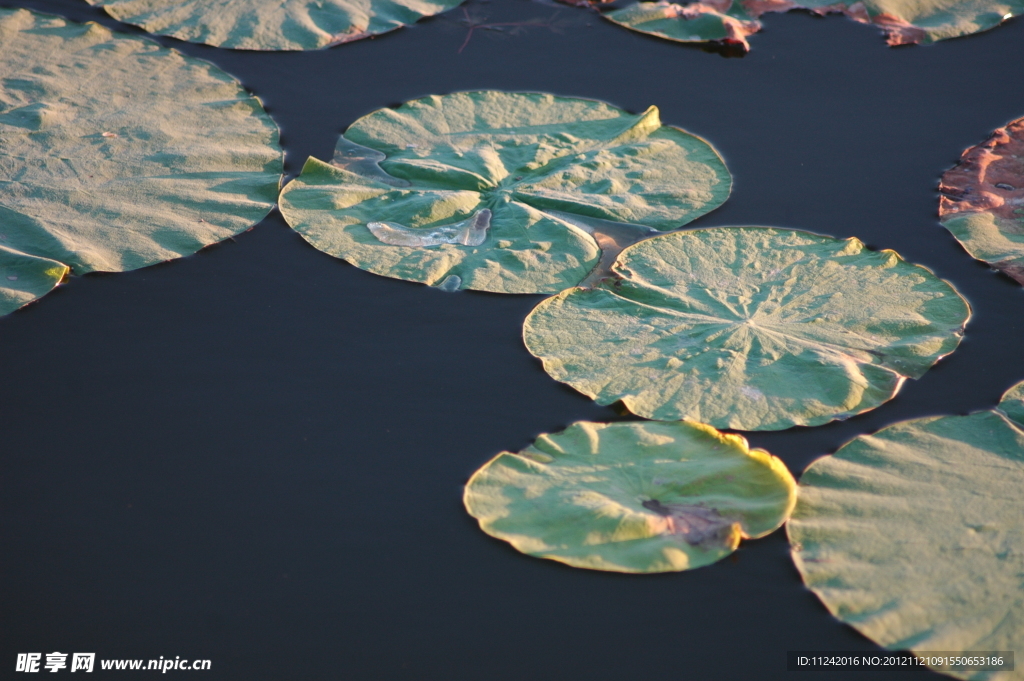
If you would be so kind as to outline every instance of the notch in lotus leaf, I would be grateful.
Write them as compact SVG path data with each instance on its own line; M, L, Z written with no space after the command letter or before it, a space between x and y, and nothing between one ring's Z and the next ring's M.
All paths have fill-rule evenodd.
M994 268L1024 285L1024 118L1019 118L994 131L988 140L964 151L959 163L942 176L939 215L942 223L974 258L986 262Z
M1024 606L1021 564L1024 557L1024 509L1020 492L1024 485L1024 386L1021 382L1005 394L997 409L961 416L932 417L897 423L869 436L857 437L833 454L814 461L801 476L797 507L787 527L794 560L806 584L835 616L880 645L892 650L947 651L943 655L960 656L971 651L1011 651L1024 649ZM966 665L959 668L933 666L935 670L962 679L1008 679L1020 677L1010 671Z
M459 6L462 0L99 0L87 0L90 4L102 6L107 13L120 21L138 26L151 33L170 36L186 41L233 49L271 51L293 51L326 48L391 31Z
M656 107L634 115L600 102L542 94L481 91L428 97L371 113L355 122L340 139L331 164L310 158L299 177L282 190L279 207L288 223L316 248L377 274L434 285L458 280L460 288L507 293L553 293L580 283L600 262L602 251L613 254L625 243L688 223L726 201L732 181L722 159L707 142L680 129L662 125Z
M638 416L661 420L688 419L739 430L776 430L798 425L814 426L867 411L894 397L907 376L915 378L958 346L971 309L952 286L925 268L905 262L893 251L872 252L856 239L842 240L800 231L760 227L718 227L655 236L624 249L611 269L614 275L590 289L572 288L540 303L524 323L524 342L550 375L604 404L620 401Z
M762 30L760 18L764 13L803 9L819 15L838 12L860 23L873 25L883 30L890 46L931 42L975 33L987 30L1024 11L1024 0L862 0L836 3L828 0L708 0L680 4L668 2L639 2L604 14L605 18L628 29L679 42L715 42L730 43L749 51L747 37Z
M248 94L237 81L214 66L163 47L147 39L114 33L96 24L80 24L23 10L0 9L0 42L4 49L0 67L0 181L5 189L0 197L0 315L45 294L68 273L125 271L180 257L249 229L272 209L278 192L283 164L277 129L256 98Z
M473 474L465 489L464 504L486 533L506 541L523 553L582 568L633 573L651 573L691 569L711 564L735 551L741 539L761 537L782 526L795 504L795 482L782 462L761 449L750 449L742 437L724 434L706 425L691 423L620 422L611 424L579 422L558 433L540 435L533 445L518 453L501 453Z
M33 256L1 245L7 238L0 231L0 316L5 315L43 296L59 284L69 272L69 268L62 263L50 259Z

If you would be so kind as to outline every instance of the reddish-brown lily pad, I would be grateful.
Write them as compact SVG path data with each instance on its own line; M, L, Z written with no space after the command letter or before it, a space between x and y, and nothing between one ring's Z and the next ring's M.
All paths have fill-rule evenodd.
M941 193L939 215L943 225L951 232L970 254L1024 284L1024 118L1020 118L993 132L987 141L966 150L957 165L943 175L940 185Z
M993 28L1009 18L1024 13L1024 0L860 0L853 2L833 2L826 0L704 0L679 4L667 2L640 2L603 14L606 18L627 28L678 42L719 42L737 45L745 50L750 49L746 37L762 29L759 17L767 12L783 12L793 9L803 9L819 15L841 13L858 22L873 25L883 30L890 46L931 42L975 33ZM587 0L566 0L573 4L585 4Z

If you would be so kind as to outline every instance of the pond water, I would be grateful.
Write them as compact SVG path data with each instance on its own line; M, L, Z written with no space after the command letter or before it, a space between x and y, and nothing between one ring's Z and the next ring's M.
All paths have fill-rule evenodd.
M799 580L783 532L744 544L730 559L689 573L631 576L584 571L524 556L479 531L461 507L461 487L472 472L500 450L518 450L541 433L578 421L626 418L551 380L521 344L521 322L541 297L447 292L370 275L307 246L275 212L251 231L191 257L132 273L76 278L40 302L0 320L0 399L4 425L0 467L1 665L12 665L17 652L94 651L101 658L210 658L214 679L757 679L786 677L786 650L877 650L872 643L833 619ZM961 348L883 407L840 424L747 436L799 471L853 437L903 419L992 408L1005 388L1024 378L1024 288L971 259L936 220L938 177L968 147L1024 111L1024 20L1013 20L991 32L925 47L887 48L877 31L837 16L767 15L747 57L733 58L628 32L582 9L518 0L471 1L463 8L384 36L313 53L238 53L160 38L161 42L220 65L260 97L281 128L290 180L310 155L329 160L339 133L365 112L420 96L470 89L532 90L600 99L636 112L657 104L664 122L703 136L722 152L736 180L731 200L692 226L755 224L800 228L890 248L953 282L974 306L974 315ZM125 29L81 0L0 0L0 5L29 7ZM916 669L870 674L872 679L941 678ZM800 678L864 679L864 672L800 672ZM486 24L523 24L500 33Z

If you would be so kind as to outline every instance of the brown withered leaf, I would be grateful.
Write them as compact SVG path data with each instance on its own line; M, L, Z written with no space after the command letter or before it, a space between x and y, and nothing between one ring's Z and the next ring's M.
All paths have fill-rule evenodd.
M958 164L946 172L941 178L939 215L942 222L973 257L986 262L1024 285L1024 117L994 131L987 141L965 150Z

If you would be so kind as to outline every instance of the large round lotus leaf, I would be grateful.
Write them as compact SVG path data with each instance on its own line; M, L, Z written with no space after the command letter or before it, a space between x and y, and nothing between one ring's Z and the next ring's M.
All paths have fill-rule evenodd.
M594 219L647 225L661 231L682 225L719 206L729 195L731 179L720 157L705 141L676 128L661 125L655 107L635 116L598 101L566 98L544 94L483 91L429 97L372 113L356 121L342 137L332 166L310 158L300 177L286 186L279 201L286 221L314 246L366 270L386 276L432 284L455 280L464 288L507 293L551 293L579 283L597 263L601 252L585 221Z
M757 19L764 13L803 9L822 15L837 11L858 22L877 26L884 31L889 45L925 43L976 33L995 27L1003 21L1024 11L1024 0L860 0L848 3L823 0L709 0L679 4L664 2L641 2L604 14L606 18L629 29L680 42L719 41L741 45L745 49L750 49L746 37L760 31L763 25Z
M939 213L942 223L974 258L985 261L1024 285L1024 117L995 131L987 141L966 150L958 164L943 175L940 186L941 195Z
M387 32L458 6L464 0L87 0L90 4L103 6L107 13L121 21L139 26L151 33L171 36L182 40L235 49L275 51L307 50L328 47Z
M0 316L10 313L22 306L39 298L55 287L69 270L64 264L44 258L35 257L3 246L4 238L3 227L0 223Z
M771 431L797 425L817 425L867 411L894 397L905 377L918 377L957 346L970 313L968 303L947 283L920 266L907 263L892 251L872 252L856 239L841 240L800 231L755 227L724 227L659 235L624 249L612 269L615 275L591 289L570 289L537 305L525 322L524 335L528 350L543 361L546 372L605 405L621 400L634 414L660 420L691 419L723 428Z
M0 192L0 246L27 256L65 263L77 274L93 271L125 271L186 255L250 228L273 208L283 166L276 128L256 98L247 94L237 81L206 62L186 57L146 39L113 33L97 24L81 25L23 10L0 10ZM5 266L0 265L0 281L6 281Z
M621 572L659 572L684 570L708 565L735 551L740 539L764 536L784 523L795 503L795 482L782 462L761 449L749 450L745 440L699 423L579 423L559 433L541 435L533 445L517 454L505 452L492 459L472 476L463 495L466 508L486 533L511 543L519 551L578 567Z
M806 583L834 615L880 645L893 649L960 652L1024 650L1024 500L1024 430L996 410L964 416L934 417L898 423L872 435L857 438L832 455L815 461L801 477L798 504L788 527L795 562ZM1010 679L1020 675L942 668L943 672L963 679Z

